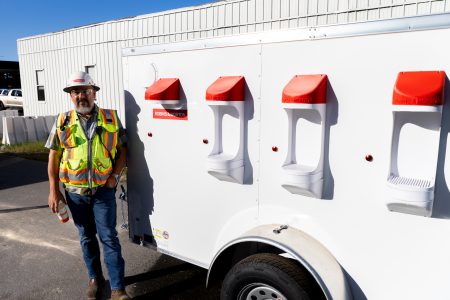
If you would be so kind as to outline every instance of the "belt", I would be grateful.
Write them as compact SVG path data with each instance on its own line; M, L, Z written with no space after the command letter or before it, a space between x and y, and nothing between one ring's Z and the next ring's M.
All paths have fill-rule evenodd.
M95 194L97 190L97 188L76 187L70 186L65 186L64 184L64 189L68 192L78 194L82 196L90 195L91 196Z

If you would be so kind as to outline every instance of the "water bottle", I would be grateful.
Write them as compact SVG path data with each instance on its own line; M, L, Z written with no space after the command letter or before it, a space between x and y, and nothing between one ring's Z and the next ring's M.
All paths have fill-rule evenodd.
M60 222L63 223L67 222L69 220L69 216L68 213L67 208L64 202L60 201L62 202L59 202L58 207L57 215Z

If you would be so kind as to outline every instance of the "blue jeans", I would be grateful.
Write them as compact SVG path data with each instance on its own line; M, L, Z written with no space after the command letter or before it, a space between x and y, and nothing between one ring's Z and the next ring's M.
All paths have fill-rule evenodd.
M103 277L100 259L100 251L98 241L96 236L97 232L103 247L104 261L108 271L111 289L116 290L124 289L124 261L121 254L121 249L116 228L116 221L117 215L116 208L115 189L100 187L93 196L83 196L73 193L66 192L66 199L74 222L79 232L80 238L80 242L84 260L88 271L89 278L98 278Z

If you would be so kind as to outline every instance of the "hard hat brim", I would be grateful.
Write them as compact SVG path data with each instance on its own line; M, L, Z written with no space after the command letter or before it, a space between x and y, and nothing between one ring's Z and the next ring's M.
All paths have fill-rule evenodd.
M95 91L99 91L101 89L97 86L93 85L87 85L81 84L79 85L71 85L73 86L63 88L63 91L67 93L70 93L71 90L76 88L79 87L92 87Z

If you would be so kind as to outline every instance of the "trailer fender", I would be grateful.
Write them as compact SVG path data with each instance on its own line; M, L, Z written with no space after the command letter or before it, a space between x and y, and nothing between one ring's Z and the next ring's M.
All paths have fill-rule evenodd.
M278 249L289 257L296 260L307 269L321 288L327 299L351 300L352 296L350 288L343 270L335 258L325 246L315 239L301 230L283 225L277 224L270 224L257 227L250 230L237 239L231 241L222 247L214 257L209 267L207 278L207 286L211 276L215 271L220 263L220 258L226 253L234 252L240 245L251 244L253 245L258 244L270 246ZM253 249L249 253L245 254L247 256L259 252ZM243 255L240 259L246 258Z

